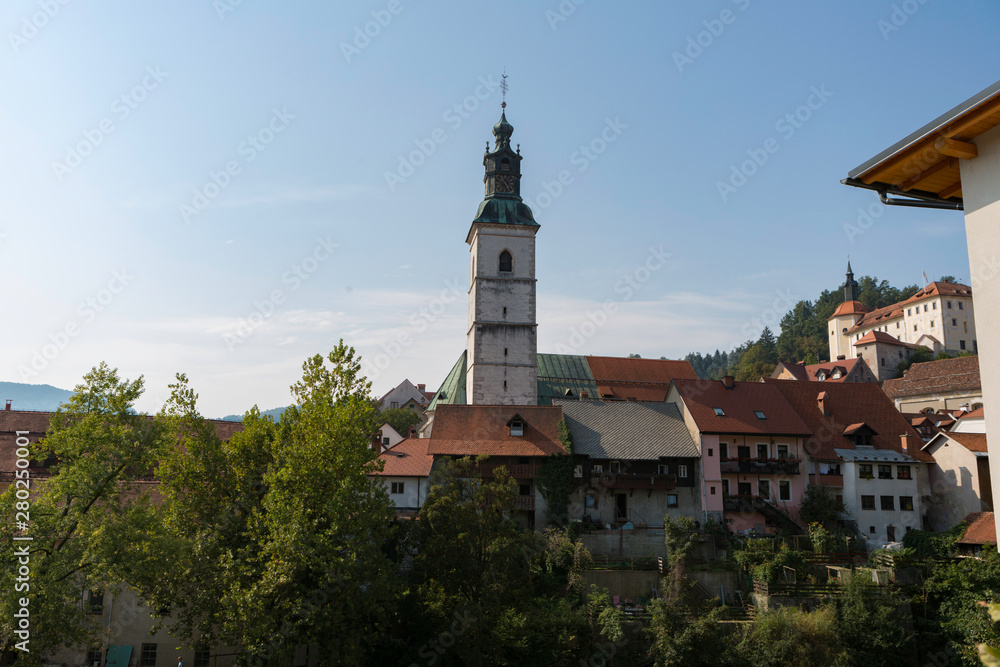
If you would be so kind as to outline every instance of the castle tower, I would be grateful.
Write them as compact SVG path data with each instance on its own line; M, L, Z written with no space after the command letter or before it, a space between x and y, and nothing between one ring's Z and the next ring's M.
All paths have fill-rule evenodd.
M535 237L539 227L520 195L521 159L520 150L511 149L510 138L513 131L504 114L493 129L495 144L491 151L488 144L483 163L485 168L485 197L468 232L467 241L470 247L471 279L467 341L467 399L469 404L537 405L537 335L536 312Z
M868 311L866 307L858 300L859 288L858 284L854 279L854 275L849 260L847 269L846 280L843 287L844 295L844 301L834 312L828 320L828 324L830 332L830 360L835 360L839 358L850 358L856 356L850 337L847 332L856 325Z

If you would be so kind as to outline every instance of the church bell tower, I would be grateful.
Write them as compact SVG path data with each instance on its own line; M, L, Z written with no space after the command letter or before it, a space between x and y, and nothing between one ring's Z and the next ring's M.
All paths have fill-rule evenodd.
M488 143L483 162L485 169L485 196L472 223L466 240L470 247L471 279L467 341L467 401L471 404L537 405L537 335L536 312L535 235L539 228L530 209L520 197L521 161L520 149L514 150L509 142L514 129L506 118L504 101L500 120L493 128L495 144L491 151Z

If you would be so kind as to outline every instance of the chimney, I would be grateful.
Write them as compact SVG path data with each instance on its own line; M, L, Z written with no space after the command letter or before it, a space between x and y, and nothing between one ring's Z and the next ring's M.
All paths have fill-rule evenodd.
M12 399L6 399L5 411L11 411L12 409Z
M416 427L412 426L411 426L409 430L408 437L411 438L416 438L417 436L417 431Z
M722 384L726 389L731 390L735 388L734 377L730 375L728 375L721 378Z
M585 391L581 391L579 395L580 400L585 400L589 398L589 392Z
M426 385L424 384L418 384L417 387L418 391L422 396L425 394L426 390Z
M846 356L844 355L838 355L836 359L838 361L842 361L846 360Z
M382 451L382 437L381 432L375 432L372 437L371 447L375 452L380 454Z
M826 393L827 392L823 391L818 393L817 400L818 408L823 415L827 415L825 404L826 397Z
M904 432L900 435L902 448L903 453L915 458L915 451L911 451L911 447L909 440L909 434ZM912 449L917 449L914 446Z

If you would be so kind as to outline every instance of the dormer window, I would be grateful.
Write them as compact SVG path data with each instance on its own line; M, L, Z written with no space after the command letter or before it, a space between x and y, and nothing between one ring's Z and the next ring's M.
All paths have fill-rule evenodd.
M519 415L515 414L508 422L509 432L510 436L515 437L520 437L524 435L525 422Z
M510 252L505 250L500 254L499 261L499 272L512 272L512 256Z

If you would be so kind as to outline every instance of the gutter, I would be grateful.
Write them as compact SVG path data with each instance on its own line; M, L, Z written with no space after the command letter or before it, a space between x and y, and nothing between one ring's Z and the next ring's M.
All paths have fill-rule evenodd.
M895 186L868 184L858 179L852 178L841 179L843 185L853 186L878 192L880 200L885 206L897 206L964 211L964 203L942 199L932 193L923 193L916 191L904 191ZM890 198L888 194L907 197L906 199Z

